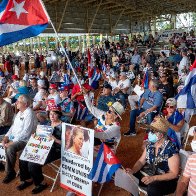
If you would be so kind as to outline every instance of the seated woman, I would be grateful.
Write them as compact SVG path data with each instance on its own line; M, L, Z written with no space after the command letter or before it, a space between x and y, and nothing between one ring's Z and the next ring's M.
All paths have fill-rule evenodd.
M148 136L149 142L140 158L135 164L132 169L127 168L127 173L130 173L136 176L139 180L139 185L147 189L148 196L161 196L166 195L175 192L178 179L180 160L178 150L174 144L167 138L167 131L168 127L164 123L163 118L155 118L153 122L151 123L149 127L151 130Z
M112 104L107 112L100 110L94 106L93 105L90 100L88 95L86 93L85 89L83 89L84 96L86 104L88 109L98 120L98 122L95 128L95 138L97 138L105 142L112 147L115 143L120 141L121 137L120 128L119 119L121 119L121 116L124 111L124 107L122 106L120 102L116 102ZM95 145L99 145L101 143L100 141L98 142L95 141Z
M174 144L179 148L181 147L181 135L180 131L182 128L184 124L184 118L182 114L177 110L177 101L173 98L168 98L166 102L166 114L165 118L166 118L165 122L169 128L168 127L168 132L167 132L169 137Z
M35 187L32 191L32 194L36 194L41 192L45 189L46 189L48 185L44 182L44 177L42 171L42 165L39 164L21 160L19 161L20 177L21 183L18 187L17 185L17 190L22 190L26 188L34 183ZM49 119L50 117L50 125L54 128L53 133L50 137L50 139L54 139L54 142L46 160L45 163L46 164L58 159L60 159L61 155L61 141L62 123L60 119L61 117L60 107L52 107L54 108L50 108Z

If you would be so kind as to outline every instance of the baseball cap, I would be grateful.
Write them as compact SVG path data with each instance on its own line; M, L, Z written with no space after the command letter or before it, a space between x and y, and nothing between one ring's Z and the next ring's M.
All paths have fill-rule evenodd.
M167 98L166 105L175 106L177 105L177 102L175 98L169 98L168 100Z
M112 89L112 87L109 83L105 83L103 87L107 89L113 90Z

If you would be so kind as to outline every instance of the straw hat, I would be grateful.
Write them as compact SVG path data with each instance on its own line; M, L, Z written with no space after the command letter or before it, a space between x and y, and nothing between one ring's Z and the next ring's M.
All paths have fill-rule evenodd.
M160 132L167 133L168 128L169 128L167 120L162 117L155 117L151 124L149 125L144 125L150 129L154 130L155 131Z

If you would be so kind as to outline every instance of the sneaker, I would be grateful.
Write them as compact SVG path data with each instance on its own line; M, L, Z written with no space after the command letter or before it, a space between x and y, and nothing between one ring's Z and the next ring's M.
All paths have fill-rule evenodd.
M123 135L128 137L131 136L136 136L136 132L131 132L129 131L123 134Z
M47 188L49 186L46 184L41 184L37 185L32 191L32 194L37 194L41 192Z
M12 181L12 180L16 178L16 173L14 172L12 173L11 173L7 175L6 176L3 180L2 183L7 184Z
M31 181L32 182L24 181L23 182L22 181L20 185L15 188L20 191L23 190L28 187L32 185L34 183Z

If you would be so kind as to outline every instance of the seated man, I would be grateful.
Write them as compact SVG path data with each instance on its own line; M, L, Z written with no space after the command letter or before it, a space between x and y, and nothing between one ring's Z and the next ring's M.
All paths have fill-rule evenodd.
M14 113L10 103L9 103L4 100L2 95L0 93L0 135L3 135L7 133L12 123L13 115ZM0 170L4 170L4 166L0 161Z
M119 98L121 102L125 109L126 105L126 99L130 93L131 89L131 83L129 79L127 77L125 72L121 72L119 78L120 79L118 83L118 86L113 90L115 95L118 100Z
M106 105L110 102L114 103L115 101L115 99L113 95L112 94L112 86L110 84L106 83L105 83L103 87L103 91L101 95L98 100L97 108L101 110L106 112L107 110L108 112L108 105Z
M196 161L196 129L194 132L194 137L191 144L192 149L194 153L188 158L183 175L179 181L177 187L176 192L176 196L183 196L186 191L186 190L188 186L188 195L196 195Z
M158 90L158 88L159 84L157 80L151 80L149 83L149 89L145 90L145 91L140 101L140 108L138 109L131 110L130 115L130 127L128 132L124 133L124 136L134 136L136 135L135 126L136 117L138 116L139 120L140 119L146 116L147 116L147 124L150 124L153 120L154 117L158 111L159 111L162 104L163 99L162 95Z
M32 133L36 128L37 124L37 120L34 113L30 107L29 107L31 103L30 98L26 95L21 95L18 99L16 103L17 108L19 111L16 116L13 124L3 139L2 143L5 148L6 156L6 176L3 180L3 183L7 184L8 183L12 181L16 176L16 173L14 169L17 155L17 152L19 152L24 149L24 148Z

